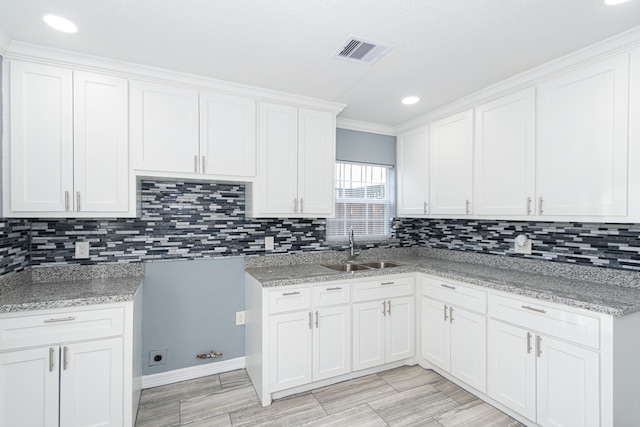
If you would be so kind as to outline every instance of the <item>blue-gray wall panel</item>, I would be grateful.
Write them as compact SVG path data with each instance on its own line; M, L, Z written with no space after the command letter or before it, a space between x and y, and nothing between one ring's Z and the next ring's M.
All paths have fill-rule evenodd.
M145 267L142 346L143 375L146 375L222 361L244 356L244 326L235 326L235 312L244 310L244 259L239 257L229 257L222 259L213 259L148 263ZM167 359L165 365L148 366L149 351L167 349ZM223 352L223 357L218 359L195 359L196 354L207 353L213 350Z

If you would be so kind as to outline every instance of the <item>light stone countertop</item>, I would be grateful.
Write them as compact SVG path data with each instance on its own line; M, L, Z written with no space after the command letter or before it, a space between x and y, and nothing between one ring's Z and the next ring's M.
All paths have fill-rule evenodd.
M377 255L380 260L397 262L403 266L381 270L368 270L349 273L335 271L318 264L300 264L250 267L245 270L265 287L280 286L338 280L356 279L396 274L418 272L460 281L488 288L612 315L623 316L640 311L640 273L626 271L569 265L543 261L475 254L464 254L441 250L415 251L396 251L387 253L381 252Z
M27 276L24 283L19 286L13 286L6 292L0 294L0 313L6 313L36 310L132 301L143 280L144 268L142 264L130 265L112 265L107 264L98 266L75 267L57 267L36 272L30 271L21 272L23 276Z

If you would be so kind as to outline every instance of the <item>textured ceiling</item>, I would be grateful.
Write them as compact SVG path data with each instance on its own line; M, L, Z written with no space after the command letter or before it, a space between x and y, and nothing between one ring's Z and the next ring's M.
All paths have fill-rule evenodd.
M640 25L640 0L635 0L615 8L603 6L600 0L205 0L0 0L0 29L9 39L143 64L347 104L340 117L388 125L396 125L515 74ZM372 67L333 59L331 55L350 34L394 45L394 49ZM74 20L81 30L78 34L70 35L55 32L40 22L38 12L57 12ZM407 95L419 95L423 101L413 106L400 105L399 99Z

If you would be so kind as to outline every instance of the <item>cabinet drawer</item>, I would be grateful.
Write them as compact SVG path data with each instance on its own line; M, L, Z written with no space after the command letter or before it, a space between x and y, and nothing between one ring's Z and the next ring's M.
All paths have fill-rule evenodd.
M414 291L414 279L411 277L404 277L400 278L394 277L383 277L376 281L370 281L352 284L352 302L370 300L391 298L400 296L413 295Z
M268 296L269 304L269 313L276 313L310 308L311 296L310 288L285 289L270 291Z
M599 348L600 327L598 318L563 310L550 304L539 303L535 301L514 299L496 295L489 295L489 315L494 318L518 325L531 330L593 348Z
M313 301L314 307L321 307L333 305L349 303L350 299L350 288L348 283L332 283L328 284L316 285L312 287Z
M463 285L456 281L442 280L430 277L422 277L422 294L430 298L463 308L485 314L487 310L486 306L487 296L486 292Z
M44 345L121 335L123 334L124 312L123 308L62 312L57 312L50 314L27 315L0 319L0 350L28 347L38 345Z

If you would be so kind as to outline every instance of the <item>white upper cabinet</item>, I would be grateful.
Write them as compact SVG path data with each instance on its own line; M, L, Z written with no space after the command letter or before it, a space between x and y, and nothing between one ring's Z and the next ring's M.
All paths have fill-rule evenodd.
M520 216L534 215L535 191L535 88L529 88L482 105L475 109L475 132L473 164L474 172L473 176L474 214L481 215L503 216L508 215Z
M334 211L335 115L330 112L298 108L294 106L264 102L259 105L258 154L258 173L252 196L252 205L249 211L252 216L273 217L325 217L332 216Z
M428 127L423 127L401 134L397 138L397 214L403 216L421 216L429 213L429 193L428 142L429 134Z
M135 206L131 199L128 157L127 80L120 78L92 73L74 71L64 68L12 60L10 64L10 82L9 95L10 103L9 160L9 191L5 191L5 215L32 217L135 216Z
M210 92L200 92L200 137L201 173L234 177L254 178L256 171L256 103L254 99Z
M199 99L197 91L170 86L138 81L131 81L131 116L132 162L135 169L152 171L186 173L199 173Z
M628 173L628 153L629 60L626 54L589 65L544 82L538 85L538 140L537 165L538 215L577 217L584 216L625 217L627 213Z
M467 215L471 213L472 187L472 160L473 138L473 110L469 110L437 121L430 124L429 153L430 193L430 205L429 210L431 214L458 215Z

